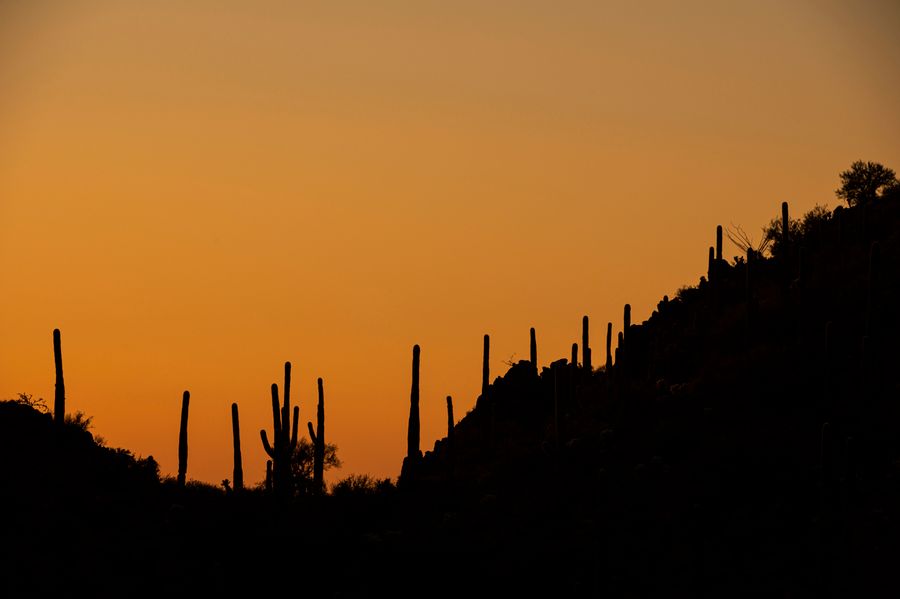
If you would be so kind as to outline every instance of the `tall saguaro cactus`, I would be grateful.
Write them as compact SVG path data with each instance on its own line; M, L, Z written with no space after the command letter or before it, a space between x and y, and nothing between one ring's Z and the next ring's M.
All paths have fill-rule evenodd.
M482 397L487 397L490 374L489 366L490 344L490 338L488 334L484 334L483 357L482 384L482 389L481 393Z
M789 208L787 202L782 202L781 207L782 214L781 233L782 238L781 241L783 250L786 252L788 247L789 239L789 228L790 223L789 218Z
M592 371L591 349L589 343L589 317L585 315L582 320L582 359L584 368L589 372Z
M190 393L186 389L183 393L181 412L179 436L178 457L178 463L177 484L180 488L185 486L186 478L188 455L188 433L187 433Z
M63 373L60 329L54 329L53 334L53 339L55 370L55 377L54 416L54 422L60 426L64 424L65 410L65 387Z
M420 348L417 343L413 348L412 381L410 400L410 407L408 429L408 439L407 458L411 461L417 460L421 456L420 447L420 431L419 408L419 378L420 356Z
M448 423L448 434L447 432L448 439L452 437L453 434L454 424L452 397L448 395L446 398L447 411Z
M530 361L536 370L538 366L537 359L537 351L536 332L534 327L530 327Z
M607 326L606 341L606 370L609 371L612 369L613 362L612 353L612 323L608 322Z
M279 406L278 386L274 382L271 386L273 421L273 444L270 443L265 429L260 430L260 435L264 449L272 462L272 483L275 493L282 495L290 494L291 468L291 458L297 445L299 413L299 407L295 407L293 411L293 425L291 428L290 384L291 378L291 362L285 362L284 371L284 404Z
M315 431L311 422L308 422L308 432L313 443L314 453L313 480L315 489L318 492L324 491L324 468L325 446L325 422L323 380L320 376L317 380L318 393L317 414L317 426Z
M716 243L715 258L717 262L722 260L723 238L723 228L721 225L717 225L716 234Z
M233 443L233 482L235 491L243 490L243 476L242 459L240 439L240 429L238 407L237 403L232 403L231 408Z

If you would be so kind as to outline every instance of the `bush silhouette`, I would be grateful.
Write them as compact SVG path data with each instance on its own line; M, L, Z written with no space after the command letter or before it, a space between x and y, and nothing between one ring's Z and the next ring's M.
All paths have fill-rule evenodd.
M892 194L900 184L897 179L893 170L875 162L855 161L849 169L840 173L841 187L835 191L838 198L846 200L849 206L863 205L873 201L887 191Z

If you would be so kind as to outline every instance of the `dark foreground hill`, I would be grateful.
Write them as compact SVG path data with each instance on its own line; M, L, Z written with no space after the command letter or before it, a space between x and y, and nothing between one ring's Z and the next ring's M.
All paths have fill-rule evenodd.
M900 395L897 305L900 295L900 202L888 199L822 216L808 227L781 240L774 259L750 253L734 263L711 259L708 278L664 301L645 323L627 326L611 365L594 368L561 360L539 370L530 361L517 364L486 388L476 405L432 451L407 458L399 486L368 487L329 495L277 499L259 489L227 494L213 488L159 480L154 463L98 446L80 427L58 431L48 417L22 405L0 404L0 454L5 534L2 583L12 594L89 593L99 596L280 592L333 596L546 594L616 596L896 596L899 586L893 572L900 557ZM601 363L601 350L592 350L593 364Z

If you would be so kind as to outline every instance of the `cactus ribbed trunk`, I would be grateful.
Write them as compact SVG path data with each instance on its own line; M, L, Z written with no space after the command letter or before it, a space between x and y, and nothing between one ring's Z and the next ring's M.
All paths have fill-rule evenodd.
M410 460L416 460L420 455L419 385L420 351L420 347L416 344L413 349L412 380L408 429L408 439L407 458Z
M589 343L589 318L586 314L582 321L582 359L584 368L589 372L592 371L591 349Z
M537 351L536 332L534 326L530 330L530 360L533 366L537 369L538 365L537 360Z
M490 339L488 334L484 334L483 357L482 386L481 397L487 397L490 374L489 365L490 343Z
M184 487L186 482L186 478L188 455L188 431L187 433L190 393L186 390L183 394L180 423L178 455L178 463L177 486Z
M242 460L240 438L240 430L238 406L237 403L232 403L231 409L233 440L233 483L235 491L243 490L243 475Z
M65 387L63 373L61 343L61 337L59 329L54 329L53 334L55 373L56 378L55 383L54 406L54 422L61 427L64 424L65 410Z

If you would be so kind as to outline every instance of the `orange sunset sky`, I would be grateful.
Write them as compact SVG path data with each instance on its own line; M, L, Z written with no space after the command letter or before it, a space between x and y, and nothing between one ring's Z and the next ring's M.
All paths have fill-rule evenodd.
M860 158L900 168L900 3L884 1L479 1L93 1L0 1L0 399L26 392L53 402L52 328L62 329L68 411L83 410L108 444L155 457L167 475L175 472L181 392L191 390L189 477L217 484L231 475L230 403L240 403L245 477L258 482L266 469L258 429L272 430L269 385L281 381L283 361L294 363L293 399L300 402L302 422L315 418L315 377L325 377L328 438L345 464L331 479L357 473L396 477L405 451L412 345L422 345L422 448L446 432L445 395L454 396L457 420L472 408L480 387L482 334L492 335L491 375L504 373L507 361L528 358L528 327L536 326L540 364L568 355L584 314L591 316L595 363L602 361L605 322L620 330L623 303L631 302L637 323L647 318L660 297L700 279L717 224L739 224L756 238L786 199L796 217L819 202L834 207L838 173Z

